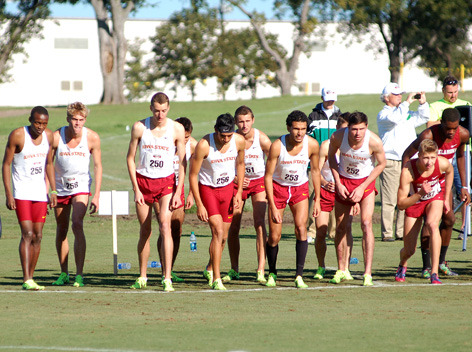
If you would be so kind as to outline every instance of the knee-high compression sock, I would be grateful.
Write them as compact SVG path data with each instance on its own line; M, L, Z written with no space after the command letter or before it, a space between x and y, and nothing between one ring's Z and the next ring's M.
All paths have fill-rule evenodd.
M422 258L423 264L423 269L421 270L431 269L431 258L429 249L421 249Z
M278 252L279 249L278 244L274 247L270 246L268 242L266 245L266 249L267 259L269 267L269 273L273 273L277 275L276 265Z
M439 261L440 264L443 264L445 261L446 254L448 249L448 246L441 246Z
M302 276L303 274L304 266L307 252L308 248L308 244L307 240L303 241L297 240L296 243L296 277L298 276Z

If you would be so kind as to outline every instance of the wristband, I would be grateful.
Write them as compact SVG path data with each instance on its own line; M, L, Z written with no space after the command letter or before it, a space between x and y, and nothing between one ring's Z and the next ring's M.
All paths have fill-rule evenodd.
M56 191L50 191L51 194L53 194L57 195L59 193Z
M462 186L463 189L468 189L468 187L466 186Z

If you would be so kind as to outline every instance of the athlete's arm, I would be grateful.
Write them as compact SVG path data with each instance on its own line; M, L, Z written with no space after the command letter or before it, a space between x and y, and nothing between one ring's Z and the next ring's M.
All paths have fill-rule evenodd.
M22 148L23 149L25 137L23 128L19 128L12 131L9 136L5 150L2 168L3 182L5 191L6 199L6 205L9 210L16 210L16 205L11 186L11 165L13 161L15 153L21 152Z
M57 204L57 196L55 180L55 174L53 160L54 157L53 152L53 148L54 136L52 131L48 129L45 130L49 145L48 153L46 161L46 174L51 190L55 192L49 195L49 206L53 209ZM48 188L46 188L47 193Z
M101 144L99 135L95 132L89 129L88 128L89 133L87 134L88 142L94 165L95 191L94 195L91 202L89 209L91 214L95 213L99 207L99 201L102 179L102 174L101 149Z
M410 196L409 195L411 183L414 181L413 175L412 166L410 162L406 162L408 163L402 169L400 179L400 185L397 194L397 206L399 210L404 210L410 206L414 205L415 203L419 201L421 197L425 195L431 191L431 185L427 182L424 183L421 190L417 192Z
M425 130L407 147L407 148L404 152L402 158L402 168L418 151L418 149L421 142L425 139L433 139L432 133L430 129L429 128Z
M273 176L279 155L280 155L281 141L282 140L278 139L271 145L268 157L265 170L264 181L267 198L269 204L270 212L272 216L272 221L278 224L282 223L282 219L277 208L275 204L274 198L273 187Z
M185 179L185 174L187 161L185 155L185 131L183 126L178 123L174 123L174 129L175 143L177 151L176 154L179 160L179 172L178 170L179 180L176 189L171 201L171 210L180 207L181 203L181 198L180 196L182 192Z
M328 159L327 160L329 148L329 140L324 140L326 141L323 141L320 147L319 162L319 169L321 170ZM327 182L321 174L320 181L320 186L331 192L335 192L335 186L334 182Z
M190 189L193 194L194 199L197 207L197 216L201 221L208 222L208 215L207 211L202 202L199 191L198 182L198 176L200 169L202 165L203 159L207 157L209 153L209 143L207 139L208 135L199 141L196 147L195 152L192 158L189 176Z
M445 172L444 200L445 198L444 205L444 213L448 213L451 209L450 210L450 205L448 200L450 199L451 195L452 186L454 181L454 169L452 165L446 158L440 156L438 157L439 161L439 165L441 172Z
M461 126L459 126L461 144L456 151L456 158L458 170L460 177L462 186L460 191L461 195L461 199L467 206L470 202L470 196L466 179L465 162L465 147L469 140L469 131ZM449 198L444 198L447 199Z
M350 197L351 201L356 203L361 201L364 194L366 188L373 182L374 182L386 166L386 158L381 139L373 133L371 133L369 143L369 147L376 161L376 164L374 168L367 178L357 187L351 192Z
M235 140L238 153L236 160L236 172L238 189L236 194L233 198L233 205L234 209L240 209L242 205L242 195L244 179L243 175L245 175L245 163L244 159L245 153L245 139L240 135L235 133L233 136L237 139Z
M319 160L319 156L320 152L319 149L319 145L315 138L309 137L308 140L308 145L310 161L311 168L310 170L313 184L314 194L315 192L313 207L313 217L317 217L321 212L320 205L320 183L321 175L319 165L320 164Z
M196 144L197 146L197 142L194 137L190 137L190 147L191 155L188 161L187 168L187 170L191 171L190 170L190 166L192 158L195 152ZM186 200L185 209L189 209L195 204L193 194L191 189L190 189Z
M270 149L272 143L268 136L264 133L260 131L259 132L259 140L261 148L263 151L266 157L268 157Z
M341 145L343 136L344 134L345 128L336 131L331 135L328 151L328 158L330 166L331 171L335 182L335 187L336 191L341 198L342 199L346 199L349 197L349 193L346 187L341 183L339 173L339 169L338 162L336 159L336 155Z
M144 130L144 126L143 122L139 121L133 124L131 133L131 137L128 150L127 157L127 162L128 170L133 190L135 194L134 201L140 205L144 205L145 204L143 195L139 189L137 182L136 173L136 167L135 158L139 142L143 134Z

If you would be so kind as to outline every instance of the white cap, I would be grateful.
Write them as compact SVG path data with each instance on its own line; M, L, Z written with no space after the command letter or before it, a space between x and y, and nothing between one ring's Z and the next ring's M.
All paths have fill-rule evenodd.
M324 101L337 101L337 93L333 90L329 88L326 87L322 89L322 97Z
M392 94L396 95L403 94L406 92L402 90L398 84L399 83L390 82L392 83L388 83L384 88L382 92L382 95L388 95Z

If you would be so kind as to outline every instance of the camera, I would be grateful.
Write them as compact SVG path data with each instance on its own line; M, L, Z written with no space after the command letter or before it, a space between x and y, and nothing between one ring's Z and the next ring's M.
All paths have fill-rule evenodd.
M418 93L414 95L414 99L420 99L421 98L421 94L419 93Z

